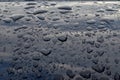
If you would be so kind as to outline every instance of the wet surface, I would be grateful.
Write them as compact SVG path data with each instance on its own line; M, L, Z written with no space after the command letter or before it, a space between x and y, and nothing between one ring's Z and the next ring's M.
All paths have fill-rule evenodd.
M120 6L119 2L61 2L8 2L4 3L0 3L0 80L58 80L120 80L120 65L119 60L120 54L120 29L119 24L120 26L119 20Z

